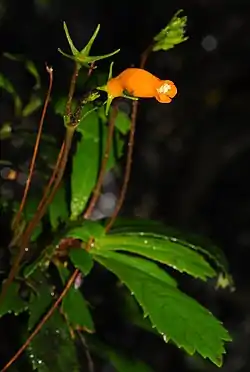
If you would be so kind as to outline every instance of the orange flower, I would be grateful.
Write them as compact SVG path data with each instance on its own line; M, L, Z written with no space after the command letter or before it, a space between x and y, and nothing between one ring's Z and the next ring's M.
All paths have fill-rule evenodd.
M174 97L177 93L177 89L173 82L168 80L161 80L149 72L143 69L135 68L128 68L115 78L111 78L107 83L107 87L106 87L108 94L114 98L116 97L123 96L123 92L125 91L129 94L135 97L144 98L156 98L159 102L164 103L170 103Z

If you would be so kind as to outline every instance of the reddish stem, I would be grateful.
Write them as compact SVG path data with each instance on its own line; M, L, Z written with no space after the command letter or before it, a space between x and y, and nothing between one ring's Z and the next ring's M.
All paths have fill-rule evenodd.
M36 160L39 146L41 138L42 131L45 117L50 98L53 82L53 68L46 65L46 69L49 75L49 86L46 97L41 117L35 144L32 159L30 165L29 173L22 198L19 209L13 221L13 229L16 229L17 226L20 221L21 216L26 200L30 186L32 178Z

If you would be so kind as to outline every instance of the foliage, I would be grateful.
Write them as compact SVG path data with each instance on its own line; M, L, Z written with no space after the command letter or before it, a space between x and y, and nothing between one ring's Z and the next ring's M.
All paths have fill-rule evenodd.
M105 117L104 103L99 101L100 96L95 86L80 99L73 97L75 80L80 72L88 77L95 62L114 55L118 51L102 56L90 57L90 50L100 28L99 24L87 45L80 52L75 47L64 22L64 28L72 55L59 51L74 61L75 66L68 97L60 97L52 102L55 117L60 118L66 131L65 137L58 160L44 195L38 198L31 195L23 199L25 207L7 204L7 209L17 213L12 223L13 238L10 247L12 270L4 275L8 278L3 282L0 309L1 316L11 313L15 316L27 314L26 335L31 331L31 338L25 346L25 352L32 369L39 371L79 371L81 363L77 354L77 339L82 340L85 334L91 353L109 361L119 372L131 371L146 372L152 369L143 362L132 359L123 352L101 342L92 305L87 295L85 283L95 281L99 267L112 273L125 291L127 297L132 296L127 304L128 311L125 315L132 324L159 335L166 342L171 342L191 355L198 353L218 366L222 366L222 357L225 352L224 343L231 340L230 335L220 322L205 308L179 288L175 273L180 273L204 281L218 277L217 284L232 285L225 257L220 249L210 244L203 245L196 237L190 237L153 221L117 219L111 230L107 229L106 219L99 221L88 220L84 217L91 214L89 210L93 199L100 194L101 175L116 167L124 152L126 137L131 127L130 118L116 107L111 109L110 118ZM28 103L25 107L9 79L1 74L0 85L13 99L16 116L23 118L34 114L42 105L41 96L37 93L41 86L40 76L32 62L6 53L5 57L23 63L36 80ZM173 19L154 39L153 51L169 49L188 39L183 35L187 17L179 17L178 11ZM40 146L45 143L48 149L57 147L57 143L44 134ZM44 318L53 305L54 309L44 324ZM55 163L55 157L49 154L49 162ZM53 69L47 68L51 80ZM35 160L39 162L42 156L42 151ZM22 296L21 289L25 289L25 297ZM63 298L59 296L64 287ZM30 254L25 256L28 247ZM64 172L67 164L69 171ZM13 135L10 129L7 135ZM27 136L23 129L22 135Z

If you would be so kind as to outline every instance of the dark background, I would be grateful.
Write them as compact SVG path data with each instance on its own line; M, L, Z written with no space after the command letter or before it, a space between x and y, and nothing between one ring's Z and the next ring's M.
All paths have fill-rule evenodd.
M131 1L36 0L32 1L0 0L0 52L22 53L37 63L40 71L44 71L44 61L55 67L55 91L63 91L67 86L71 64L56 51L58 47L68 51L61 21L66 21L75 44L80 47L87 42L97 24L101 23L101 30L91 54L104 54L121 47L121 51L115 58L115 73L133 65L138 66L141 52L149 45L153 36L163 28L178 9L183 8L188 18L187 32L190 40L167 52L158 52L151 55L146 68L161 78L173 80L178 88L178 95L171 105L162 105L153 100L141 101L137 123L133 169L123 213L127 215L158 219L187 231L200 233L213 239L224 251L229 260L237 292L217 291L203 284L192 282L188 290L223 320L234 338L234 342L230 344L222 372L250 371L250 278L249 273L250 251L250 92L249 88L250 22L250 0L210 0L166 1L161 0ZM216 369L208 362L201 364L199 360L191 359L174 347L163 344L158 340L139 336L115 323L111 329L111 339L122 340L126 347L150 362L155 371L212 371ZM11 79L25 94L26 80L18 68L11 67ZM99 67L108 70L105 62ZM9 72L5 62L4 71Z

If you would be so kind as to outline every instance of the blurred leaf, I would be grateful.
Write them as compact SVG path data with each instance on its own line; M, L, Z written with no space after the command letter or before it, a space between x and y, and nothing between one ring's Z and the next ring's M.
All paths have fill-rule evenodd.
M93 262L92 257L85 249L74 249L74 248L70 250L69 255L70 259L76 268L80 270L84 276L87 276L91 270L93 266Z
M4 56L9 59L14 61L23 62L24 62L26 70L34 77L36 84L35 83L34 89L39 89L41 86L40 76L36 67L33 61L29 60L27 60L25 56L19 55L14 55L10 53L4 53Z
M34 94L32 95L31 96L30 101L23 109L22 113L23 117L27 117L34 113L37 110L41 107L43 102L39 96L35 94Z
M8 313L13 313L16 315L28 309L28 303L21 298L19 294L20 285L16 282L12 282L9 287L3 302L2 300L0 306L0 317Z
M40 272L36 270L36 273L30 278L34 284L37 293L32 293L30 300L29 307L29 312L30 314L28 324L28 330L32 330L38 323L45 314L48 311L52 304L53 300L52 293L53 295L53 289L44 275Z
M117 372L154 372L151 368L141 361L126 357L123 355L115 351L110 349L111 350L106 350L106 354L110 362L113 366Z
M166 27L158 34L154 37L154 40L153 51L164 50L164 51L168 50L172 48L176 45L181 43L187 40L188 38L189 37L185 37L185 31L187 20L187 16L179 17L179 15L182 11L183 10L179 10L173 17Z
M72 59L78 64L78 68L80 69L82 65L86 67L90 64L102 59L104 59L112 56L120 51L120 49L117 50L111 53L100 56L92 56L94 57L89 56L90 51L93 44L95 40L100 29L100 25L98 25L94 33L90 39L87 45L80 51L78 51L74 45L69 33L66 23L64 22L63 24L65 33L72 53L72 55L69 55L64 52L59 48L58 51L66 57Z
M117 235L107 235L95 241L95 247L104 250L113 250L126 251L138 254L167 265L181 272L185 272L197 278L204 280L208 277L212 277L216 275L215 271L211 267L204 259L203 257L194 251L175 242L169 240L159 239L153 236L147 235L146 237L139 234L128 235L124 234Z
M69 212L68 213L68 208L66 200L66 193L65 186L66 185L62 184L61 185L57 191L53 200L50 204L49 206L49 210L50 222L53 229L53 230L57 229L58 226L60 222L64 222L67 220Z
M9 139L12 134L12 128L11 123L7 122L1 125L0 134L0 140Z
M222 356L225 352L224 345L224 341L231 341L231 338L220 322L206 309L197 302L177 289L175 286L167 284L165 280L157 279L151 275L150 271L147 272L142 264L135 267L132 257L108 251L99 251L94 257L97 261L115 274L126 285L142 307L146 316L148 315L153 325L163 337L166 342L170 339L179 347L183 348L192 356L196 351L204 358L209 358L212 362L218 366L222 366Z
M65 96L63 96L57 99L52 100L52 104L54 108L55 113L63 117L65 115L65 111L67 100L68 98ZM77 104L77 102L74 98L72 101L72 111L74 112L76 108Z
M51 317L47 321L28 347L26 352L32 364L33 369L39 372L69 372L67 371L75 372L79 372L81 368L79 364L76 351L73 340L71 338L67 325L59 311L56 309Z
M2 88L8 92L12 97L14 101L15 111L16 116L19 116L21 113L22 107L22 103L20 98L11 82L7 79L4 75L0 74L0 88Z
M130 129L131 121L128 115L125 113L121 111L118 111L117 116L115 121L115 125L118 130L124 135L128 133Z
M29 222L33 217L37 210L38 202L39 204L39 199L29 196L27 197L23 212L23 213L25 221ZM31 239L30 239L32 242L36 240L39 235L41 234L42 230L42 223L40 222L35 228L33 232L32 231Z
M57 249L56 245L52 244L44 249L40 254L38 258L36 258L33 262L28 264L27 266L25 263L25 266L23 270L23 274L25 278L29 278L38 268L40 272L41 272L45 271L48 267L54 254L56 249Z
M92 334L95 330L93 321L89 310L86 302L82 294L78 289L74 287L70 287L67 293L63 299L61 308L64 315L73 329L84 330ZM60 276L64 285L65 285L68 280L70 276L70 272L67 268L61 265L56 267L59 271Z
M113 234L125 234L131 236L138 234L146 239L149 236L173 242L197 251L209 258L215 264L217 271L221 271L224 279L223 283L234 289L233 279L229 272L228 262L222 250L213 244L209 239L193 234L181 232L174 228L170 227L166 227L163 223L156 221L136 219L132 220L122 218L118 218L116 221L114 226L110 233ZM220 287L220 280L216 285Z
M74 227L68 230L64 237L69 237L81 240L84 242L88 242L89 239L93 237L96 239L101 237L105 234L105 230L103 226L98 223L99 222L89 220L85 220L82 224L82 226L80 226Z

